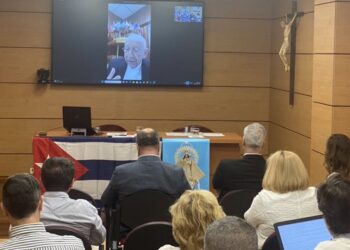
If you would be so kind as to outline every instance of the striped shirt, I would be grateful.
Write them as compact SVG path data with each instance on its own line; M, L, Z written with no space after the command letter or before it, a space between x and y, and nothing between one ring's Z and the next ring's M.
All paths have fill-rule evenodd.
M85 250L81 240L73 236L60 236L46 232L45 228L43 224L39 222L39 223L28 224L12 227L9 233L10 239L4 243L0 244L0 250L63 250Z

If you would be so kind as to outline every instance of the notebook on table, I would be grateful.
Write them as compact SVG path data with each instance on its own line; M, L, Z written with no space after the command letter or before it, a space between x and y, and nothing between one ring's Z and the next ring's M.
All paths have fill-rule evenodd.
M330 240L332 237L328 229L325 221L323 216L312 216L314 217L309 217L293 220L281 222L274 224L275 231L277 236L278 242L281 250L313 250L321 242Z

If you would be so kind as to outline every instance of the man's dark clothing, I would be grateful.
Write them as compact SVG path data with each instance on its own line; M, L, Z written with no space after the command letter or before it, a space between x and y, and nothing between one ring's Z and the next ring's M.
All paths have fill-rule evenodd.
M115 71L115 72L112 78L115 78L116 76L120 76L120 79L117 80L124 80L124 76L126 72L128 66L124 58L114 58L109 64L107 71L107 76L108 76L114 67ZM141 80L150 80L150 68L149 61L144 59L142 60L141 69Z
M234 190L247 189L262 190L262 180L265 172L265 168L266 162L262 155L254 154L245 154L242 159L232 160L222 160L217 168L213 178L213 187L220 191L218 199L220 200L227 192Z
M129 163L116 167L114 171L110 182L103 194L101 199L104 204L108 206L113 206L118 200L122 200L126 196L141 190L147 189L158 190L173 196L178 197L186 190L191 188L185 176L183 169L175 165L165 163L158 157L154 155L148 155L146 156L141 156L137 161Z

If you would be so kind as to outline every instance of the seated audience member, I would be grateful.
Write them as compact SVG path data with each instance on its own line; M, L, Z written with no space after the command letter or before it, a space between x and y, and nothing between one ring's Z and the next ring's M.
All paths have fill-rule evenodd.
M350 139L346 135L340 134L334 134L329 137L327 142L325 156L325 166L329 174L336 172L340 174L345 178L350 179Z
M257 237L255 229L241 218L232 216L228 216L213 222L208 228L205 234L204 241L204 250L257 250L258 246Z
M172 216L173 235L180 248L169 245L162 246L159 250L174 250L178 249L185 250L199 250L203 249L204 234L209 225L216 220L224 217L225 215L215 196L211 192L204 190L188 190L179 198L175 204L170 207L170 212Z
M317 196L318 204L320 210L324 215L325 220L328 226L329 230L333 236L332 240L319 243L315 250L350 250L350 181L344 178L339 174L333 174L327 178L326 182L322 184L319 188L317 192Z
M265 160L261 153L266 135L266 130L260 123L252 123L245 127L243 133L243 142L244 154L242 159L222 160L216 170L213 179L213 186L219 193L219 201L228 191L243 189L253 189L258 191L262 189L262 179L265 172Z
M72 162L68 159L57 157L46 159L42 167L41 176L42 182L45 188L43 210L41 214L41 222L43 222L45 226L60 225L70 225L79 230L89 240L91 244L96 245L103 243L105 239L106 232L96 208L92 204L85 200L81 199L76 200L70 199L67 193L72 186L74 175L74 167Z
M263 189L254 199L251 206L244 215L247 222L257 229L259 250L265 241L274 231L273 225L278 222L312 216L321 214L317 206L316 193L315 187L309 187L309 176L301 159L295 153L288 151L277 151L268 158L267 163L267 169L263 179Z
M137 161L118 166L114 171L110 182L103 194L101 198L103 203L109 207L114 206L117 201L122 199L126 196L141 190L148 189L158 190L178 198L185 190L190 188L189 184L185 176L183 169L175 165L169 164L162 161L159 156L160 148L159 136L157 132L150 128L145 128L137 133L136 141L137 143L139 157Z
M33 176L26 174L18 174L8 178L4 184L2 192L2 201L1 206L3 211L8 218L11 226L9 233L9 240L6 241L0 244L0 250L7 250L32 249L42 250L40 249L51 250L83 250L85 249L81 240L71 236L60 236L46 232L44 225L39 220L43 202L40 193L39 185Z

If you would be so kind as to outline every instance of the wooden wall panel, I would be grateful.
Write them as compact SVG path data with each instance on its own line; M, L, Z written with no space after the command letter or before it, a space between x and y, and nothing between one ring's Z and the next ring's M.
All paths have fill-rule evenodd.
M350 106L350 76L349 72L350 66L350 54L347 54L343 55L334 55L334 68L333 73L334 71L333 86L333 94L332 103L333 105ZM349 21L350 23L350 18Z
M333 107L333 116L332 133L343 133L349 136L350 138L350 125L349 127L350 121L350 106L346 106L348 107Z
M311 96L312 92L312 76L313 66L313 55L303 54L296 54L295 77L295 92L310 96ZM277 54L271 54L271 87L274 88L289 91L289 73L284 71L284 68L282 62Z
M217 0L205 0L206 8L206 17L210 17L233 18L240 18L269 19L271 14L271 0L263 0L265 1L257 0L234 0L236 1L228 0L221 0L219 5Z
M26 12L51 12L51 7L52 1L50 0L2 0L0 6L0 11L7 11Z
M286 14L287 13L291 12L292 4L291 6L291 1L287 0L273 0L272 5L272 18L279 18Z
M312 128L311 126L312 149L318 152L323 153L324 153L325 149L326 142L329 136L331 135L332 131L332 125L331 121L333 120L333 116L332 107L330 106L317 103L314 102L312 105Z
M314 24L314 53L333 53L334 48L335 44L335 35L334 31L335 19L335 3L328 3L330 4L315 5L315 16L314 20L318 20Z
M0 46L9 47L34 47L47 48L51 47L51 14L47 13L32 13L20 12L22 13L14 12L2 12L0 16L1 31L0 42Z
M304 16L300 17L297 22L297 26L296 47L296 53L313 53L313 48L314 38L313 34L314 28L314 16L313 12L311 13L305 13Z
M292 151L298 154L303 161L306 167L309 169L310 157L310 142L311 142L310 138L304 136L294 132L290 130L271 123L269 131L269 148L270 154L278 150L287 150Z
M33 159L31 153L27 154L0 154L0 162L1 174L4 176L8 176L12 175L16 173L20 173L25 172L29 173L32 166Z
M213 52L251 52L255 53L259 52L266 53L270 52L270 20L240 19L207 19L205 23L205 50Z
M336 10L335 33L336 36L335 43L334 53L346 53L350 54L350 46L349 42L350 38L350 21L349 17L350 9L350 1L346 2L340 2L340 1L336 3Z
M268 120L268 110L269 90L266 88L213 88L192 89L168 88L122 88L104 87L98 88L94 87L66 86L42 86L27 84L3 84L2 89L2 95L0 101L0 117L9 118L56 118L61 117L61 109L62 105L70 106L91 106L93 117L100 119L109 119L113 118L132 119L147 119L151 117L153 119L184 119L207 120L224 120L228 119L245 120Z
M319 186L319 184L323 182L328 174L323 164L324 164L324 154L314 151L311 151L311 163L309 172L310 174L310 181L313 186Z
M12 82L31 83L35 83L37 78L36 73L37 69L42 68L50 68L50 61L51 53L49 49L33 48L0 48L0 82L4 82L8 83Z
M313 101L322 103L330 105L333 101L333 95L334 61L334 55L322 54L314 54L313 81Z
M304 136L310 138L311 134L311 97L302 95L295 95L295 103L293 107L290 106L288 101L289 93L284 91L274 90L272 88L270 96L270 121L283 127L287 128Z
M270 55L266 54L230 53L206 53L204 63L204 84L212 86L218 85L221 86L245 86L268 87L270 79L269 71L270 67Z

